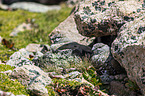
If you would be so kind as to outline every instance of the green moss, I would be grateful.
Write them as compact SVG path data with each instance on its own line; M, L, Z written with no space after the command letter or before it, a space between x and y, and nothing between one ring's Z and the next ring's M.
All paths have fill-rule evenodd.
M27 91L25 86L24 86L19 82L16 80L14 81L10 80L8 76L1 73L0 74L0 78L1 76L0 81L0 89L6 92L11 92L16 95L23 95L21 94L29 96L28 91Z
M46 13L34 13L22 10L10 11L4 11L0 10L0 36L9 40L11 39L15 44L15 48L17 48L17 50L25 47L30 43L48 44L50 44L50 41L48 37L49 33L56 27L58 26L58 24L64 20L69 16L71 9L66 7L63 7L61 10L57 11L50 11ZM10 37L9 35L13 30L15 28L20 24L21 24L27 20L28 18L33 19L35 19L35 23L38 24L39 28L37 29L40 31L35 32L34 30L30 31L25 31L18 34L18 36L14 37ZM9 51L9 49L4 46L0 44L0 58L3 62L4 61L8 60L8 57L13 53L16 51Z
M0 36L8 40L12 39L12 42L14 42L16 50L11 50L5 46L4 47L1 43L0 46L0 59L1 61L5 61L9 59L10 55L22 48L26 47L29 43L48 44L50 44L50 41L48 37L49 33L56 27L57 27L59 23L60 23L68 17L71 10L70 8L64 7L61 10L57 11L50 11L46 13L34 13L22 10L10 11L6 11L0 10ZM25 86L24 86L17 81L18 80L13 81L6 75L0 73L0 89L6 92L11 92L16 95L24 94L25 95L29 96ZM18 34L18 36L14 37L10 37L9 35L13 30L15 28L19 25L26 21L28 18L37 20L35 22L39 26L38 30L40 31L35 32L36 29L35 29L31 31L25 31ZM8 65L6 65L0 64L0 71L12 70L15 68ZM49 88L47 89L51 90L51 88ZM50 93L54 94L53 92ZM49 96L54 96L52 95L51 95Z
M0 73L0 90L2 90L6 92L11 92L16 95L20 95L23 94L29 96L28 93L28 91L27 91L25 86L24 86L16 80L14 81L10 80L9 76L6 75L2 73ZM0 72L3 71L12 70L15 68L13 67L12 67L9 65L0 64Z
M0 72L3 71L3 72L9 70L13 70L15 68L13 67L12 67L9 65L0 64Z

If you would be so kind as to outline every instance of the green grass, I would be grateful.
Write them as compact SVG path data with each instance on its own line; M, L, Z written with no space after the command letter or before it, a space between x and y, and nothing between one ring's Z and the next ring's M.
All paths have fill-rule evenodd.
M23 94L29 96L28 92L29 93L28 91L27 91L25 86L24 86L19 82L17 80L13 81L9 78L9 76L2 73L0 73L0 90L2 90L6 92L11 92L16 95L22 95ZM3 72L8 70L12 70L15 68L13 67L12 67L9 65L0 64L0 72L4 71Z
M64 6L62 6L62 9L58 11L50 11L46 13L34 13L22 10L12 11L4 11L0 10L0 36L9 40L11 39L15 44L15 48L17 48L16 52L18 49L26 47L29 43L46 44L50 44L50 41L48 37L49 33L63 21L69 16L71 9ZM35 19L35 23L38 24L39 28L38 29L40 31L34 32L35 29L31 31L25 31L18 34L18 36L14 37L10 37L9 35L13 30L15 28L19 25L26 21L28 18L33 19ZM9 51L9 49L4 46L0 44L0 59L3 61L8 60L8 58L11 54L15 52L15 51Z
M17 49L15 50L11 50L5 46L1 44L0 45L0 60L4 62L5 61L9 60L10 55L22 48L25 48L28 44L32 43L43 44L50 44L50 41L48 37L49 33L63 21L69 16L71 9L64 6L62 6L62 9L58 11L50 11L46 13L34 13L22 10L10 11L6 11L0 10L0 36L6 39L6 40L10 40L10 38L15 45L13 46ZM0 73L0 89L6 92L11 92L16 95L18 95L23 94L29 96L29 94L25 86L24 86L16 80L14 81L10 80L9 76L6 75L2 73ZM34 29L31 31L25 31L18 34L18 36L14 37L10 37L9 35L13 30L15 28L19 25L26 21L28 18L33 19L35 19L35 24L36 24L40 27L36 29ZM8 65L6 65L0 64L0 71L12 70L15 68ZM35 30L39 30L37 31L35 33ZM53 92L52 93L53 95Z

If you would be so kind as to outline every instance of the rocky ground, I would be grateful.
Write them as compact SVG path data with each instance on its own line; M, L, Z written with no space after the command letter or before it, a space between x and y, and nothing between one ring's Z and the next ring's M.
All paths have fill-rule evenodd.
M145 96L145 76L144 72L145 68L145 22L144 24L145 18L145 3L142 1L124 0L69 0L59 5L52 6L29 2L17 2L10 5L6 5L0 4L0 80L0 96ZM41 3L42 0L37 0Z

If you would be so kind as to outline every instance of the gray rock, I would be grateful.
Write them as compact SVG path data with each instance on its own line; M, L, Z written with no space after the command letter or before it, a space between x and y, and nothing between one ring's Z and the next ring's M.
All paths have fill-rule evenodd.
M16 66L14 67L19 67L25 65L32 65L32 63L29 59L29 55L33 55L33 53L27 51L27 50L23 48L21 49L17 52L16 52L10 56L10 60L7 60L9 61L5 64L7 65Z
M5 92L0 90L0 96L27 96L25 95L14 95L13 93L9 92Z
M78 6L75 13L75 21L77 25L77 28L80 34L84 35L82 36L93 37L99 37L109 35L116 35L118 31L119 28L125 23L131 21L132 21L137 17L133 15L136 14L138 9L142 9L142 4L136 1L127 1L109 0L86 0L85 2L81 2ZM117 1L119 2L116 2Z
M69 74L65 74L64 77L67 78L73 79L77 77L79 77L79 76L81 73L77 71L73 71L75 72L70 72Z
M114 80L114 76L111 76L106 73L104 73L104 74L100 76L101 82L104 84L108 84L112 81Z
M78 3L85 0L67 0L66 3L68 7L73 7L77 5L78 4L80 4Z
M46 88L45 87L45 86L50 84L52 82L50 76L49 78L47 73L46 73L38 67L33 65L25 65L21 67L19 67L14 69L11 75L11 78L15 79L19 79L17 80L23 84L23 85L28 86L28 89L34 93L36 95L42 96L46 96L48 92Z
M53 66L57 68L66 68L70 66L70 64L79 64L81 62L81 58L77 56L73 56L72 54L72 50L70 49L66 49L58 51L58 53L53 53L49 51L45 54L41 58L33 59L33 61L35 64L36 65L42 68L49 68L49 66Z
M133 81L137 81L136 82L142 91L145 96L145 16L142 16L138 18L131 22L126 23L122 28L121 26L120 32L114 42L113 42L111 50L112 50L112 53L115 59L120 63L122 67L124 67L127 72L128 77ZM142 15L144 14L143 12Z
M28 30L32 30L32 27L30 23L26 24L27 23L23 23L19 25L10 33L10 36L14 36L12 37L17 36L17 34L23 31Z
M56 51L67 49L71 49L72 51L72 55L80 56L81 57L86 56L87 57L91 57L92 51L90 47L88 46L82 45L75 42L70 42L72 43L68 43L63 45L59 47Z
M5 92L0 90L0 96L16 96L10 92Z
M2 37L0 35L0 44L2 41Z
M72 42L76 42L80 44L87 45L88 45L96 38L88 38L83 36L79 34L78 30L77 30L75 22L73 18L73 14L66 19L66 20L59 24L59 26L54 29L49 36L52 43L53 44L68 43Z
M50 46L49 45L37 44L30 44L26 46L26 50L30 52L39 52L37 51L44 53L48 51L49 49L50 51Z
M122 82L116 81L112 81L110 84L110 90L109 88L110 93L116 96L138 96L135 94L136 93L132 91L125 87L124 84L120 83Z
M59 10L62 8L58 5L54 5L48 6L36 3L32 2L16 2L18 3L13 3L12 5L8 6L13 9L20 9L27 10L31 12L39 12L44 13L48 11L55 10Z
M109 48L109 46L102 43L98 43L94 45L92 49L93 53L93 57L92 55L91 60L95 68L98 69L101 67L102 67L106 66L104 64L107 59L108 58L110 53Z
M12 72L12 70L6 70L8 71L0 72L1 73L2 73L9 76Z

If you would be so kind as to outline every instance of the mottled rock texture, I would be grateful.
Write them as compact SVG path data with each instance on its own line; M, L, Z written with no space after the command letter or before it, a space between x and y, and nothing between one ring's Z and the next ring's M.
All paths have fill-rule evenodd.
M76 42L80 44L87 45L88 45L95 39L93 38L87 38L83 36L80 34L79 33L76 27L75 20L74 22L73 15L72 15L70 16L66 19L66 20L59 24L59 26L54 29L49 36L51 40L52 44L68 43L72 42Z
M129 79L136 81L136 82L142 91L145 96L145 16L141 16L133 21L126 23L122 28L121 26L120 32L115 40L112 45L112 53L115 59L124 67L127 72ZM143 12L142 15L144 14Z
M82 36L93 37L99 37L109 35L116 35L119 29L124 23L128 22L133 21L135 16L134 15L135 13L133 12L137 12L137 10L142 8L142 4L136 1L126 1L102 0L86 0L85 2L81 2L76 8L77 8L75 14L74 18L77 25L77 28L80 34L84 35Z
M68 7L73 7L75 6L80 2L85 0L67 0L66 3Z
M16 52L10 56L10 58L6 64L11 66L20 67L24 65L32 65L32 63L29 59L29 56L32 55L32 56L35 55L31 52L29 52L24 48L21 49L17 52Z
M24 85L29 87L27 88L33 92L31 93L33 93L38 96L46 96L46 95L48 92L46 88L44 87L47 85L51 83L51 78L47 76L49 75L46 73L38 67L33 65L24 65L24 66L16 68L17 69L14 69L11 75L12 78L17 79L19 79L17 80L23 84Z
M109 56L110 52L109 50L109 46L106 45L102 43L98 43L94 45L92 49L93 53L93 57L92 55L91 60L92 62L96 68L96 69L100 69L98 68L103 67L103 65Z

